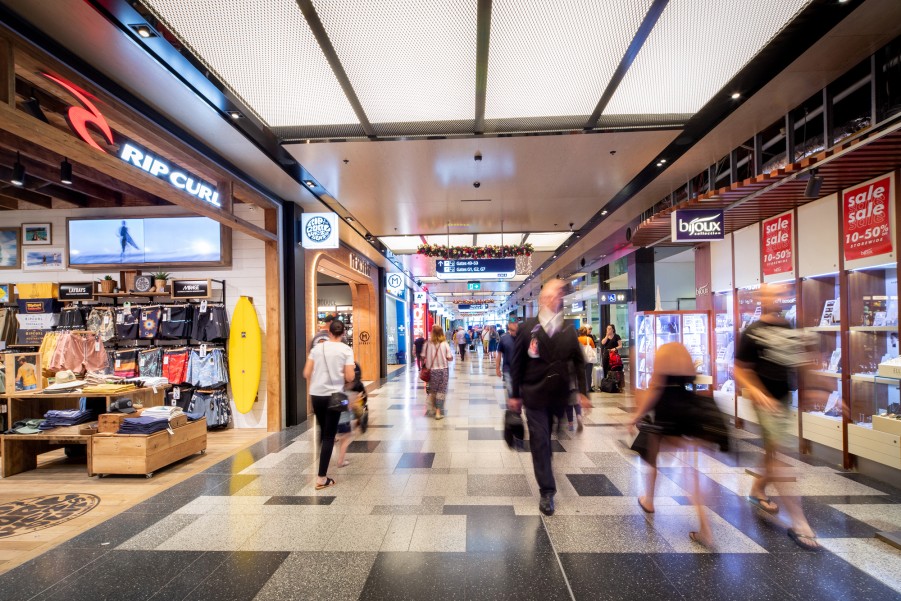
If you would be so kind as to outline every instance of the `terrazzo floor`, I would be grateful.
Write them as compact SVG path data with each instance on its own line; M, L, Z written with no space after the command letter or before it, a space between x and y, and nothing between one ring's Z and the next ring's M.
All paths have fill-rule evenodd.
M313 487L318 455L314 428L309 423L275 435L0 577L0 599L258 600L319 599L715 599L884 600L901 598L901 552L874 538L878 530L901 530L901 490L796 454L781 455L824 550L805 552L787 538L785 523L754 510L745 499L752 482L744 468L758 466L762 455L754 434L736 430L734 450L727 455L709 450L661 453L655 515L644 514L637 504L646 467L624 445L630 398L624 395L592 394L595 407L581 432L559 431L555 436L556 514L547 518L538 513L538 492L528 453L509 450L502 439L503 387L486 360L476 357L452 368L446 420L424 418L424 389L411 369L397 371L369 400L372 427L352 443L346 467L329 470L338 485L319 492ZM697 520L685 489L697 470L717 543L714 553L688 540Z

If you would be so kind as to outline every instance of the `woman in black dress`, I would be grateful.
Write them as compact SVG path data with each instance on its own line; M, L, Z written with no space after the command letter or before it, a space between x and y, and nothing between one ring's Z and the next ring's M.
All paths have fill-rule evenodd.
M609 355L611 350L618 350L622 348L622 339L616 332L616 327L612 324L607 324L606 331L604 338L600 342L602 365L605 377L610 369L610 362Z
M634 430L648 412L654 411L654 423L642 427L648 434L648 452L644 457L653 469L647 471L645 495L638 498L638 503L645 512L654 514L654 492L657 473L656 460L660 444L664 441L680 450L694 451L694 444L685 438L697 432L697 426L690 417L693 413L689 405L694 399L694 394L687 389L686 385L692 384L697 374L688 350L680 343L675 342L665 344L658 348L654 360L654 369L649 388L637 396L636 408L629 425ZM689 533L690 539L708 548L712 547L712 533L700 493L698 471L693 469L693 486L692 499L698 515L699 529Z

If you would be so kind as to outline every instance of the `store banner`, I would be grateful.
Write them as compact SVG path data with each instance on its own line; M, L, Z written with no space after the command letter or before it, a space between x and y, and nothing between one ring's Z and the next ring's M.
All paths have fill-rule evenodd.
M794 272L794 222L792 212L787 212L762 222L762 253L763 273L764 277Z
M397 329L397 350L406 354L407 348L406 306L406 302L395 300L395 310Z
M689 209L687 210L677 210L672 213L671 222L671 241L676 242L701 242L724 239L725 235L724 220L724 212L720 210L701 210Z
M426 333L429 329L428 322L428 318L427 305L423 304L415 304L413 308L413 325L412 323L414 340L420 337L426 338Z
M303 213L301 221L301 245L307 249L338 249L339 243L338 216L334 213Z
M893 253L891 213L891 201L893 197L892 182L893 174L888 174L847 190L843 194L843 241L844 257L846 262L889 254Z

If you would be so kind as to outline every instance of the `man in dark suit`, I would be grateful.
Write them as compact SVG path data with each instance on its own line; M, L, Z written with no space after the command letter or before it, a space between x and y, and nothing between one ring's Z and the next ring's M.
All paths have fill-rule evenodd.
M522 324L516 337L511 371L512 393L507 405L514 411L525 405L533 466L541 497L538 509L547 516L554 514L555 479L552 471L551 430L554 417L562 416L572 394L579 394L583 408L588 409L592 406L587 396L587 383L585 379L584 358L575 328L563 320L564 283L559 280L552 280L544 285L539 296L539 317L527 320Z

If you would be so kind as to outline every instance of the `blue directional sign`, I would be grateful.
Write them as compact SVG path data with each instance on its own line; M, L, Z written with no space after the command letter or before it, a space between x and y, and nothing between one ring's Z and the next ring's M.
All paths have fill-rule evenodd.
M598 301L600 305L625 304L632 301L632 289L622 289L620 290L609 290L600 292Z
M502 279L512 279L516 274L516 258L497 258L495 259L472 259L450 260L440 259L436 261L436 275L439 279L450 280L472 280L476 276L479 280Z

